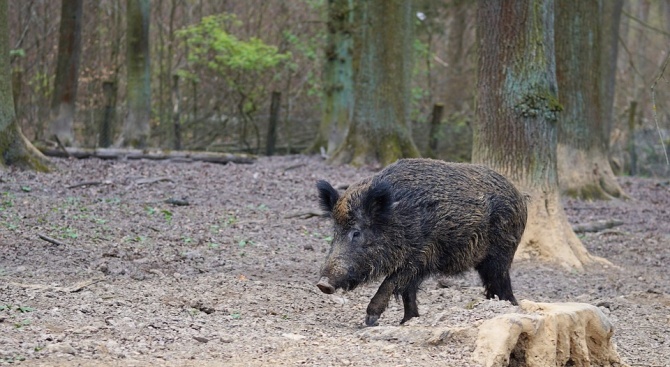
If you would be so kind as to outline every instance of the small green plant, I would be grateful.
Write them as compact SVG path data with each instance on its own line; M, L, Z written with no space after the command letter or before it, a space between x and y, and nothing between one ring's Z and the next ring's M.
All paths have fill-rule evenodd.
M226 226L230 226L235 224L239 221L238 220L235 215L230 215L225 219L224 223Z
M207 244L208 248L212 249L216 249L220 247L220 244L218 243L211 242Z
M22 191L27 192L31 192L32 190L30 186L22 186L21 189Z
M157 212L157 209L153 207L147 207L149 206L145 207L145 211L146 211L148 215L152 216L153 215Z
M22 328L31 324L31 321L29 320L22 320L22 321L15 323L14 326L18 329Z
M65 236L68 238L74 239L78 238L78 234L76 230L70 227L66 227L63 231Z
M230 315L232 317L230 318L236 319L240 319L241 317L241 313L239 312L235 312Z
M14 206L14 201L15 197L12 193L8 192L4 192L3 194L2 192L2 198L0 202L0 211L5 210Z
M26 313L35 311L35 309L31 307L27 306L17 306L16 309L17 310L22 313Z
M164 209L160 211L162 213L164 218L166 222L170 223L173 217L173 213L171 211Z
M193 242L193 239L192 238L187 236L183 236L182 239L185 244L189 244Z

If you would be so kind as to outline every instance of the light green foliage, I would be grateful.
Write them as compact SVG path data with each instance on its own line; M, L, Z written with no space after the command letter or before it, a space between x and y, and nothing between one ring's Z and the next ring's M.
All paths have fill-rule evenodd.
M233 15L223 14L204 17L200 23L183 29L177 32L178 36L182 38L188 48L188 59L190 63L205 66L225 77L230 71L261 72L273 68L281 62L289 59L291 54L279 53L276 47L266 44L258 38L251 38L247 41L241 40L226 31L227 28L240 22Z

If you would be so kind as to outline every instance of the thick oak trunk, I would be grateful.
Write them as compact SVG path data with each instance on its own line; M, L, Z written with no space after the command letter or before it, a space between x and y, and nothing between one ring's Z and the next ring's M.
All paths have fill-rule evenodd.
M356 165L385 165L403 157L417 157L419 153L412 140L409 121L410 97L410 81L412 68L413 40L412 32L414 19L411 0L373 0L359 3L357 9L360 13L355 27L360 27L361 44L359 56L354 55L355 62L355 103L352 121L345 139L336 149L331 158L332 163L350 163Z
M49 137L56 136L64 145L72 145L75 139L73 128L78 81L78 74L81 50L81 25L83 0L63 0L61 11L61 21L59 35L58 55L53 95L52 99L49 126Z
M603 40L603 26L606 18L601 14L603 2L611 3L606 7L615 6L610 0L588 0L582 1L556 0L556 60L560 102L564 109L559 118L558 149L558 161L559 181L562 192L570 196L585 199L606 199L612 197L625 197L623 191L616 181L609 162L608 152L609 142L609 126L612 115L611 108L613 93L614 68L603 60L607 56L608 60L617 49L612 47L612 39Z
M6 0L0 0L0 168L10 165L17 166L23 168L44 171L48 170L48 161L40 152L36 150L28 140L23 135L15 118L15 113L13 101L9 55L9 34L7 14L8 5Z
M116 145L118 146L142 148L146 146L150 130L151 96L150 80L149 27L150 7L149 0L127 0L127 68L128 72L127 85L127 96L128 112L121 135Z
M480 0L477 18L477 35L479 47L476 119L474 128L473 161L486 164L506 175L524 192L530 196L527 226L516 257L524 258L533 255L573 268L579 268L595 260L587 252L572 230L560 202L556 161L557 133L557 119L561 108L558 102L554 56L554 0Z
M315 142L309 151L315 152L324 147L327 154L332 154L345 138L353 115L354 99L353 51L354 25L354 15L357 10L353 0L328 0L328 41L325 52L325 63L323 73L323 112L319 130Z

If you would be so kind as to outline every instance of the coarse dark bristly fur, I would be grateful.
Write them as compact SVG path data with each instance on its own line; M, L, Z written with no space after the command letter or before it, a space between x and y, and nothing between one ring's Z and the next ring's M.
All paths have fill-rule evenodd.
M352 185L341 195L326 180L317 183L321 207L334 222L334 234L331 249L321 271L321 279L317 285L325 293L332 293L339 289L352 290L360 284L384 277L383 281L367 308L366 325L374 325L386 308L392 294L403 298L404 316L401 323L419 315L416 300L417 291L422 281L432 274L456 275L474 267L482 279L487 299L496 297L517 304L512 291L509 270L516 250L526 225L527 213L525 199L513 185L501 175L482 165L450 163L428 159L402 159L373 176Z

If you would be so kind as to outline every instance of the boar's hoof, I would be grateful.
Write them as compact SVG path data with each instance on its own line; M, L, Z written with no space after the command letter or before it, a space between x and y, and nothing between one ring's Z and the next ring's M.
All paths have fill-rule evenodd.
M378 322L377 322L380 316L381 315L374 315L368 314L367 316L366 314L365 324L368 326L377 326L378 324Z
M335 292L335 288L329 283L329 279L326 277L322 277L317 284L317 287L324 293L328 294L332 294Z

